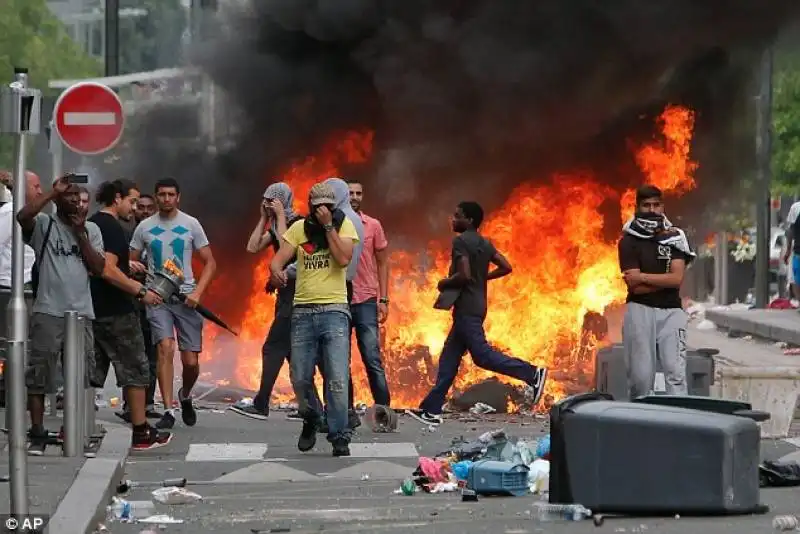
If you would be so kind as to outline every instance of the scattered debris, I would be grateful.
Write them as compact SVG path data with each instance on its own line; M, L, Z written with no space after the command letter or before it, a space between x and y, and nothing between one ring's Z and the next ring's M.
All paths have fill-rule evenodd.
M707 319L704 319L698 323L696 327L699 330L708 330L706 331L715 330L716 328L716 324L711 321Z
M497 411L494 407L490 406L487 404L480 402L478 402L470 408L469 412L476 415L480 415L493 413Z
M800 521L796 516L790 515L783 515L773 518L772 525L774 529L781 531L789 531L798 529L800 526Z
M159 488L152 491L152 497L157 502L168 505L191 504L202 500L202 497L198 494L188 490L186 488L173 486L169 487Z
M761 487L793 487L800 486L800 464L794 461L783 462L777 461L764 461L759 467L759 481Z
M374 433L388 433L397 431L398 421L398 416L396 412L389 407L381 405L374 405L366 410L365 417L367 424Z
M164 525L171 524L182 524L184 521L181 519L177 519L165 514L160 514L147 517L138 521L139 523Z

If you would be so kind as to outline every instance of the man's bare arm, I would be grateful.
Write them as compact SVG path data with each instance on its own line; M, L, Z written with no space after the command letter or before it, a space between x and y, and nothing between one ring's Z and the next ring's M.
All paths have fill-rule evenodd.
M199 294L203 294L210 284L216 272L216 262L210 247L208 245L197 250L197 253L204 265L196 286L194 293Z
M389 276L388 247L381 250L376 250L375 255L378 273L379 293L379 298L388 298L388 280Z
M17 215L17 220L21 226L24 232L29 234L33 231L35 224L35 218L49 202L53 201L58 194L52 190L49 192L39 196L31 200L24 206L20 210Z
M272 242L272 236L268 229L265 233L264 229L268 221L263 215L262 215L250 236L247 243L246 250L251 253L258 253L265 249Z
M509 261L499 252L495 252L494 256L489 260L497 267L487 274L487 280L497 279L509 275L512 271L512 267Z
M641 277L642 283L659 288L680 288L682 284L685 272L686 262L682 259L673 259L670 263L670 272L663 274L642 273Z
M336 230L326 231L326 236L331 254L335 261L342 267L348 266L352 258L354 243L352 239L342 239Z
M439 282L439 289L460 288L467 284L471 279L471 271L468 257L463 255L458 257L456 264L456 270L454 274L444 279Z

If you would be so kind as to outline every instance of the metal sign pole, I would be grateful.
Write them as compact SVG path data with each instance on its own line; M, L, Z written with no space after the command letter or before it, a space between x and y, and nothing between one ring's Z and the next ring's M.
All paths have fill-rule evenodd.
M10 327L7 381L8 395L7 409L8 413L10 480L10 513L17 516L27 515L29 509L28 492L26 433L25 349L28 335L27 326L27 308L24 298L24 245L21 226L15 222L12 231L12 269L11 278L12 294L8 309ZM37 135L40 130L41 92L28 87L27 69L14 68L14 82L3 88L0 98L0 132L15 135L15 161L13 181L13 214L17 214L26 202L26 156L28 135Z

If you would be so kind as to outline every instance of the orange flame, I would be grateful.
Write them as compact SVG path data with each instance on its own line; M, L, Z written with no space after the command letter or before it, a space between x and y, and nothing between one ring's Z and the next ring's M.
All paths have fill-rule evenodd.
M510 194L504 206L489 216L481 229L514 266L514 274L490 283L489 302L490 311L485 326L489 342L528 362L568 371L577 379L593 371L592 354L600 340L581 338L585 312L602 313L608 306L624 299L626 291L619 272L615 242L605 241L603 232L604 220L596 208L608 198L619 198L623 220L633 213L634 190L618 193L587 174L553 175L550 185L521 185ZM435 379L436 361L450 326L450 314L432 309L437 283L447 272L449 257L448 242L431 242L424 251L395 250L391 255L390 319L382 332L384 361L394 406L416 406ZM698 165L689 159L694 114L684 107L668 106L658 120L663 138L640 148L635 155L645 181L673 194L683 194L696 186L693 175ZM273 316L274 297L264 294L270 257L266 257L257 264L240 336L235 347L237 362L235 381L246 388L257 389L261 370L260 348ZM336 174L340 164L366 162L370 157L372 133L350 133L316 157L311 157L289 168L282 176L301 203L312 184ZM354 345L353 375L357 401L372 402L364 370ZM466 358L455 387L463 387L494 375L477 367ZM284 367L272 398L290 400L293 396L288 379L288 369ZM224 349L209 328L205 345L212 348L206 358L212 358ZM564 396L566 385L552 382L546 392L552 400Z

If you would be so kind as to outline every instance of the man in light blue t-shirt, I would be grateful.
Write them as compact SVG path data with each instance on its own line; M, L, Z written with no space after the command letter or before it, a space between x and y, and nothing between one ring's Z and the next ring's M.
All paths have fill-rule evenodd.
M191 391L199 376L199 354L202 350L202 332L203 320L195 308L211 281L216 269L216 264L203 228L196 219L179 210L180 196L180 187L173 178L165 178L156 182L155 193L158 212L140 223L134 232L131 242L131 260L140 261L145 255L149 271L154 272L160 271L167 260L174 260L183 271L185 281L180 290L186 297L185 303L169 303L148 307L147 316L151 326L152 342L156 345L158 354L158 380L166 412L155 427L164 429L173 428L175 421L173 410L173 361L176 333L182 362L182 387L178 392L183 422L188 426L196 425L196 413L192 404ZM197 281L192 270L192 256L195 251L205 265Z

